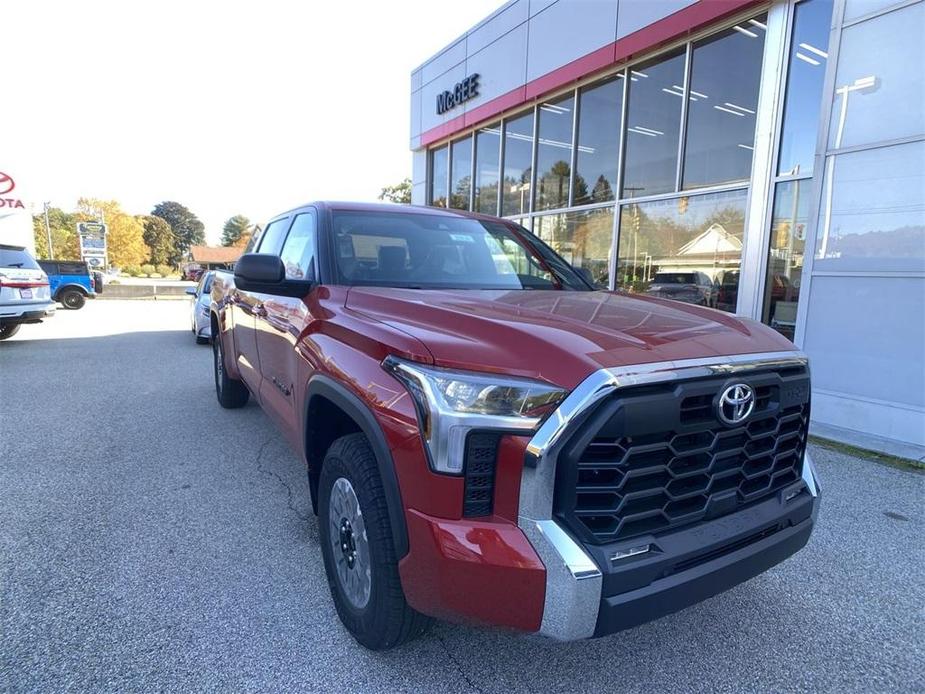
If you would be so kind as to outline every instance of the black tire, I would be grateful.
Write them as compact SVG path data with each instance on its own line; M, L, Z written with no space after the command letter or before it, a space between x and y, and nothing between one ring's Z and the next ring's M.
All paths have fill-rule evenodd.
M243 382L229 376L225 367L223 349L220 338L216 338L213 342L213 368L215 379L216 393L219 404L224 408L231 409L243 407L248 401L250 393Z
M86 297L79 290L68 290L59 295L59 300L65 309L74 310L79 310L86 304Z
M203 345L208 344L211 340L207 337L205 337L200 335L196 335L195 338L196 344Z
M324 460L319 482L319 533L327 578L336 609L343 624L359 643L369 649L377 651L394 648L424 633L433 620L415 611L407 603L401 585L386 499L374 454L365 436L361 432L340 437L329 448ZM355 494L366 530L370 585L368 600L362 608L356 607L346 593L339 576L333 547L330 511L332 492L341 477L348 481Z
M14 336L21 328L21 324L7 324L0 326L0 341L5 340Z

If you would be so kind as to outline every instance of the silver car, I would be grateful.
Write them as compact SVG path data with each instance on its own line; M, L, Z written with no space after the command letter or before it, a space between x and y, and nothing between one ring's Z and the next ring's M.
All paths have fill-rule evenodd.
M186 293L191 296L191 329L196 339L197 344L208 344L211 338L210 307L210 296L211 286L214 276L214 271L208 271L202 274L196 287L187 288Z
M23 246L0 245L0 340L8 339L18 332L22 324L39 322L54 315L56 306L51 297L48 277L28 251Z

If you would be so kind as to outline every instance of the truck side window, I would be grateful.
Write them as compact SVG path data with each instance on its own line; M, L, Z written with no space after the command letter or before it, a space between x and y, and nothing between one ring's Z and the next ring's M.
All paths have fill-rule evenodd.
M285 217L271 222L267 227L262 237L258 248L257 253L263 254L278 255L282 246L283 240L288 227L289 218Z
M314 212L305 212L296 216L282 249L281 256L286 272L286 278L296 280L308 279L312 277L312 262L314 257L316 224Z

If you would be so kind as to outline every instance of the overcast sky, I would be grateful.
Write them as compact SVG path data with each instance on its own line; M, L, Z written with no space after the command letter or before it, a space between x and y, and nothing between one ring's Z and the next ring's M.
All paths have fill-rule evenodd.
M373 200L381 188L410 175L409 126L410 71L499 6L503 0L361 0L210 2L159 0L132 2L12 0L4 3L0 41L5 64L0 90L0 169L17 178L17 191L28 204L49 200L55 206L72 209L80 195L119 200L130 213L148 213L156 202L175 199L191 208L205 223L209 241L217 242L224 219L239 212L256 221L305 201L323 198Z

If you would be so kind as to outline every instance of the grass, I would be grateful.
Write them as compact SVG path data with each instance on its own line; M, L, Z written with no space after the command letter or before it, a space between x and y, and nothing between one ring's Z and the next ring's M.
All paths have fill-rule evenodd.
M899 469L910 470L918 472L925 472L925 462L890 455L815 436L810 436L809 439L812 444L822 448L871 461Z

